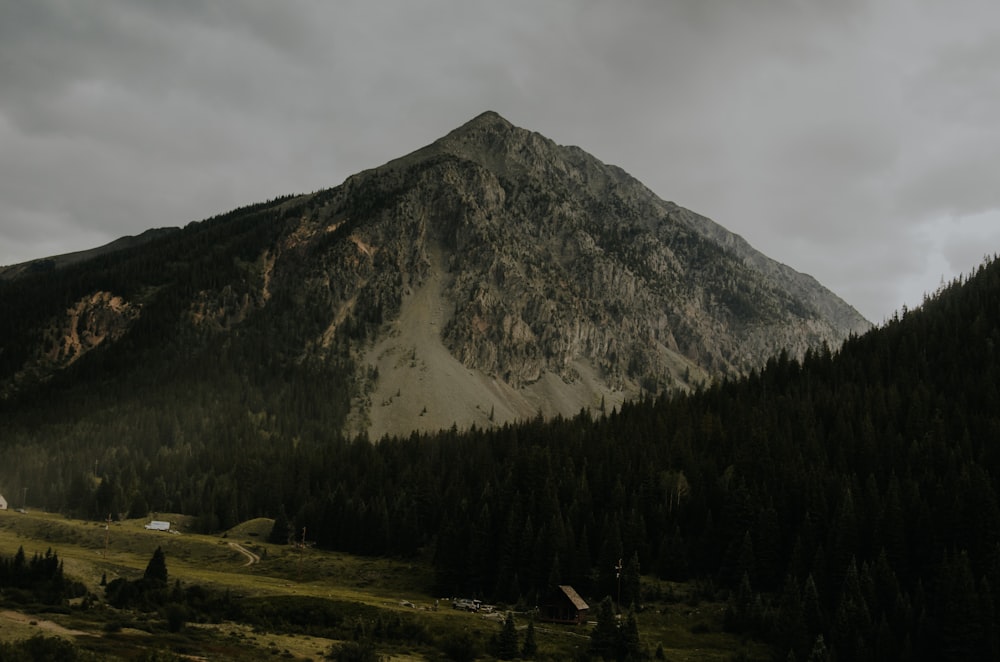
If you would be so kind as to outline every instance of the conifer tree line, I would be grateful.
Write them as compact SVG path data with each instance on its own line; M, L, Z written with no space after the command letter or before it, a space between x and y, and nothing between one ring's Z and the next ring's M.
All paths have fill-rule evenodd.
M0 412L5 456L19 459L0 468L3 486L29 486L33 503L82 517L145 516L154 511L196 515L198 529L215 532L256 516L276 517L323 548L363 554L432 557L438 593L534 604L551 585L571 584L596 604L606 595L627 606L643 602L639 579L692 581L729 600L728 627L771 640L779 659L807 659L821 641L831 658L847 660L998 659L997 594L1000 578L1000 264L995 259L870 333L847 341L841 348L811 351L800 361L781 354L744 379L726 381L691 393L662 394L598 417L585 411L574 418L370 441L339 436L351 393L342 376L352 368L347 350L305 368L272 356L264 347L284 331L273 322L249 327L234 341L203 347L172 366L153 363L153 374L124 371L123 383L84 391L65 381L45 392L63 395L59 407L25 400Z
M36 602L49 605L61 604L65 599L83 595L86 591L83 585L65 577L62 562L52 549L48 549L44 554L34 553L29 560L22 545L12 557L0 556L0 592L7 601L25 603Z

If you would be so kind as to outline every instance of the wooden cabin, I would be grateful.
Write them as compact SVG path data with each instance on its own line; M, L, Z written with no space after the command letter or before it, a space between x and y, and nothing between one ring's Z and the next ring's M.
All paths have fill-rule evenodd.
M539 621L556 623L575 624L586 623L589 613L589 606L571 586L565 585L560 585L547 595L545 600L539 604Z

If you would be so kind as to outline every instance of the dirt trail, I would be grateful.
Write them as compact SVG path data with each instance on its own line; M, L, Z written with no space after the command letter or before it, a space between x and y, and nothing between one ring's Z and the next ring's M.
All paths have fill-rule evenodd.
M260 562L260 557L256 554L235 542L228 542L229 546L244 555L248 560L245 566L251 566Z

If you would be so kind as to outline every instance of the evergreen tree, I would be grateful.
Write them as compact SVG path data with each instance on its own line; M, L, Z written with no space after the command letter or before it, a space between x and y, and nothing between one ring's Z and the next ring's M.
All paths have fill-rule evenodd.
M526 630L525 637L521 651L522 657L529 659L533 658L537 652L537 645L533 618L531 618L528 623Z
M519 646L514 617L512 612L508 611L501 631L497 641L496 654L499 659L508 660L514 659L518 656L519 650Z
M618 660L639 660L642 656L637 618L634 610L630 609L626 618L625 623L620 626L619 633L619 649Z
M810 634L807 630L802 599L798 583L793 575L788 575L778 603L778 610L774 626L774 636L779 645L781 650L788 650L798 657L806 655L811 638Z
M998 624L998 615L991 587L988 578L984 576L981 580L979 589L981 622L983 623L983 645L979 654L982 659L1000 659L1000 624Z
M597 589L601 594L618 597L619 592L621 573L623 566L623 560L622 547L617 519L605 523L604 528L603 541L598 559L597 580Z
M136 491L134 494L129 507L128 517L133 519L138 518L145 518L149 512L149 506L142 492Z
M550 591L563 584L562 573L559 562L559 556L554 556L549 569L548 578L546 582L546 591Z
M825 619L817 587L811 574L807 578L803 588L802 606L803 610L802 614L806 633L811 638L823 634Z
M689 577L687 544L680 531L679 527L675 525L673 532L661 536L656 563L659 576L672 581L686 581Z
M143 579L158 584L166 586L168 579L168 575L164 552L159 545L154 552L144 572Z
M183 603L172 602L166 606L166 611L168 630L173 633L179 632L186 626L189 614L188 609Z
M808 658L807 657L807 662L830 662L831 658L830 654L827 648L822 634L817 636Z
M753 539L753 549L756 568L753 576L755 585L762 591L773 591L780 586L782 574L781 551L781 536L777 512L773 506L768 506L759 513Z
M268 543L283 545L288 544L292 536L292 525L287 516L284 503L280 507L271 530L267 538Z
M942 564L939 585L940 604L936 605L938 632L941 642L942 653L945 659L954 660L976 659L978 653L988 648L989 644L984 641L981 617L982 606L972 573L970 559L965 551L957 553L946 554Z
M596 622L590 637L590 650L592 654L606 661L615 659L618 647L618 631L613 603L609 595L600 602L597 609Z
M638 553L634 553L625 564L622 570L621 583L621 602L624 604L638 604L641 602L640 581L641 577L639 559Z
M835 612L831 632L831 642L838 655L854 660L866 659L870 651L871 634L873 629L872 618L862 591L860 578L855 560L851 557L844 575L844 585L839 603Z
M748 573L744 574L737 591L731 592L725 615L725 623L726 629L735 632L745 632L753 627L755 614L754 605L754 595Z

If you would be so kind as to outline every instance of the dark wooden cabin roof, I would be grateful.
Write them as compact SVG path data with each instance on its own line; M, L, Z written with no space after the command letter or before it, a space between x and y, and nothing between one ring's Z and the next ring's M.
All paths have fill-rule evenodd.
M558 587L563 594L570 600L575 608L579 610L588 610L589 606L575 590L572 586L566 585L559 585Z

